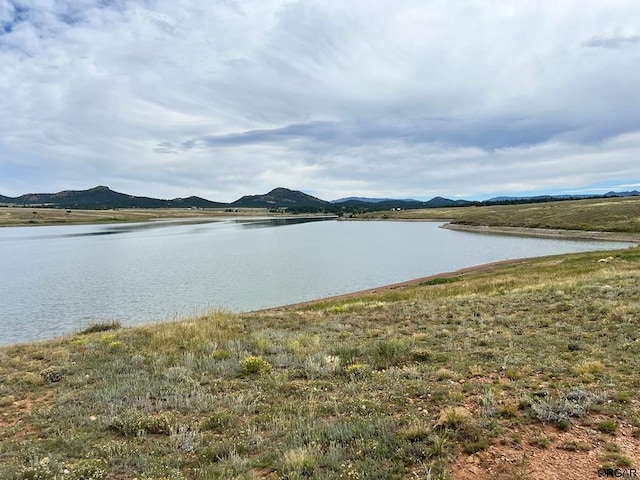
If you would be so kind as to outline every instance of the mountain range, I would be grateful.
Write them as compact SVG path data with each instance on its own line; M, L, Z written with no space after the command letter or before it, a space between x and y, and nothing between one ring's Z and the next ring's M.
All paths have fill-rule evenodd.
M139 208L266 208L274 210L294 212L332 212L384 210L397 209L410 209L515 203L545 202L560 200L600 197L613 197L640 196L638 190L623 192L610 192L604 195L570 195L522 197L496 197L482 202L462 200L453 200L441 197L435 197L427 201L390 199L386 198L351 197L328 201L298 191L280 187L261 195L247 195L231 203L216 202L195 196L184 198L176 198L168 200L136 196L116 192L105 186L99 186L86 190L68 190L55 193L32 193L14 197L0 196L0 205L19 206L88 209Z

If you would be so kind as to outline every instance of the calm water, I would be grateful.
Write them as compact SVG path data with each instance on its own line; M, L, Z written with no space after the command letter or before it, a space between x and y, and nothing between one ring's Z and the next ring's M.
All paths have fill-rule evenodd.
M0 345L49 338L78 331L97 321L120 320L125 326L180 318L218 308L236 311L246 311L287 304L355 291L492 261L550 254L627 247L621 243L542 239L457 232L439 228L440 223L418 222L383 222L293 221L258 219L213 221L207 223L169 222L117 225L0 228Z

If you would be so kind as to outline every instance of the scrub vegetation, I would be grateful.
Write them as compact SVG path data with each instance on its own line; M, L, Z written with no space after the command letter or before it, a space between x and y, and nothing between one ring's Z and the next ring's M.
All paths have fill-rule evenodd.
M0 207L0 226L16 226L57 225L142 222L165 219L191 218L195 220L216 217L252 215L265 215L269 213L267 209L192 209L184 208L162 209L144 209L140 208L97 210L83 209L41 208L17 207Z
M500 227L518 227L605 232L633 232L640 233L640 197L614 197L582 200L573 200L515 205L508 205L407 210L384 212L375 212L358 215L359 218L380 219L440 219L450 221L455 224Z
M622 250L538 258L370 294L316 302L309 305L243 314L216 312L197 318L136 328L100 327L61 339L0 348L0 478L5 479L325 479L497 479L597 478L599 468L640 469L640 247Z

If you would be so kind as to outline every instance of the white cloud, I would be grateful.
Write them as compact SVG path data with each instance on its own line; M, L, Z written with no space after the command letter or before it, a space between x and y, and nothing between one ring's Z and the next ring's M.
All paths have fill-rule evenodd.
M301 189L327 199L350 195L393 196L467 195L476 196L558 188L577 189L604 182L633 183L639 181L640 81L639 3L629 0L611 2L579 1L389 1L282 0L197 2L193 0L0 0L0 111L0 194L9 195L106 184L128 193L164 197L196 194L224 202L279 186Z

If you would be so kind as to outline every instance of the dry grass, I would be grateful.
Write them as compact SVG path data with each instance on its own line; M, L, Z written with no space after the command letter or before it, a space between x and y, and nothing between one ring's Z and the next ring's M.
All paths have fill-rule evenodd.
M558 478L568 476L595 478L599 468L637 470L640 453L640 302L640 247L630 249L534 259L403 288L319 302L301 307L238 315L218 312L183 321L128 329L97 328L65 339L0 348L0 478L9 480L108 479L381 479ZM397 212L398 216L445 215L463 222L518 222L529 225L638 231L638 199L612 199L512 207Z
M529 204L455 208L446 208L381 212L359 215L360 218L419 219L437 219L448 220L454 223L473 225L503 226L590 231L627 232L640 232L640 198L636 197L592 199Z
M612 252L583 254L525 261L490 271L465 275L452 282L436 282L353 299L322 302L302 308L238 315L219 312L180 322L83 334L53 341L0 348L0 479L43 478L73 478L164 479L335 478L463 478L462 470L495 468L504 478L536 469L535 455L529 453L526 468L516 468L520 461L498 467L498 452L549 452L544 468L551 472L561 460L574 467L574 473L590 478L600 465L624 464L638 455L640 364L640 248ZM589 445L589 449L565 449L570 444ZM606 446L615 443L620 452L609 452ZM594 431L596 436L580 437L582 431ZM610 255L614 260L601 264L598 259Z
M233 212L227 212L223 209L123 209L97 210L46 208L12 207L0 207L0 226L45 225L85 224L108 223L142 222L155 220L175 218L203 218L248 215L268 215L268 209L239 209Z

